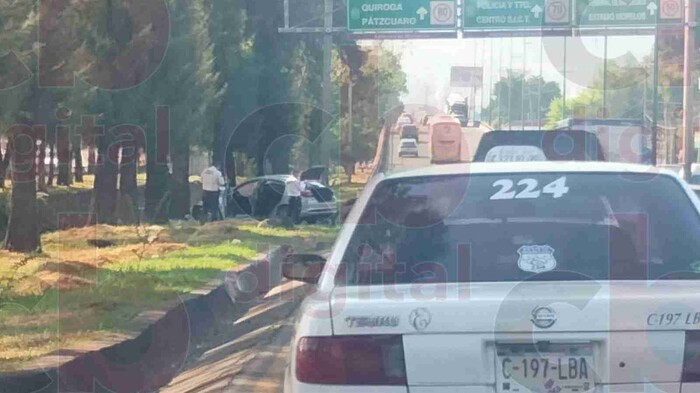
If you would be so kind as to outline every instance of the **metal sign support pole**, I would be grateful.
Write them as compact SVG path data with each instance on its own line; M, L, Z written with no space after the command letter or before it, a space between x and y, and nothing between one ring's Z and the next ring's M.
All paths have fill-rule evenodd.
M567 118L567 108L566 103L567 91L566 93L567 85L567 61L566 63L567 57L567 38L568 37L564 36L563 54L563 86L562 93L563 97L562 120Z
M543 65L542 67L544 44L544 36L540 40L539 63L539 69L538 92L537 108L538 128L542 130L542 116L543 112L541 106L542 87L543 77L542 78L543 70Z
M322 41L322 73L322 95L321 100L323 125L324 124L327 130L331 125L331 114L336 112L331 109L331 99L332 94L331 77L333 39L331 33L333 29L333 0L324 0L324 35ZM337 141L339 151L340 151L343 138L339 137Z
M604 37L604 48L603 71L603 80L602 103L602 116L600 117L607 118L607 112L607 75L608 71L607 67L608 61L608 37L606 34Z
M513 59L514 39L515 38L511 37L509 43L509 48L510 50L509 55L510 59L509 60L508 83L508 108L507 106L508 114L508 130L512 132L512 124L513 118L512 113L512 104L513 74Z
M693 101L693 83L691 79L692 75L693 58L695 25L695 0L687 0L685 6L684 43L684 61L683 84L683 130L684 132L683 145L684 158L683 163L685 180L690 182L691 176L691 165L695 160L694 132L693 121L694 115L692 107Z
M479 99L480 97L479 106L480 111L479 114L479 120L482 121L484 114L484 94L485 86L484 81L485 79L483 71L482 72L482 77L480 82L479 91ZM486 42L482 37L481 42L481 66L482 70L485 68L485 47ZM475 116L473 120L476 120Z
M526 70L526 38L523 37L522 67L523 66L522 70L521 89L521 111L520 115L521 121L521 130L524 131L525 129L525 92ZM527 102L530 102L529 98Z
M470 100L471 112L467 117L471 116L473 120L475 114L476 106L476 87L477 85L475 81L471 89L471 96ZM473 54L472 58L473 66L476 67L477 47L476 48L477 41L476 39L472 39L473 49ZM467 120L468 122L468 117Z
M653 105L652 112L652 136L651 134L652 165L657 165L657 154L658 132L658 102L657 98L658 94L658 59L659 61L658 38L659 33L657 30L654 40L653 79L652 101Z

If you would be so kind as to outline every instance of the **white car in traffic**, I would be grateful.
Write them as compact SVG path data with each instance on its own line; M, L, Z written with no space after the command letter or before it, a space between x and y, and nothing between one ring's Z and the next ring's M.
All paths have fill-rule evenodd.
M700 201L676 174L644 166L595 162L521 162L443 165L378 178L366 187L346 221L327 261L312 255L293 255L283 267L285 277L318 284L300 308L285 378L285 392L292 393L394 393L526 393L645 392L690 393L700 390Z
M418 157L418 144L416 139L412 138L405 138L400 140L399 151L399 157L410 156L414 157Z

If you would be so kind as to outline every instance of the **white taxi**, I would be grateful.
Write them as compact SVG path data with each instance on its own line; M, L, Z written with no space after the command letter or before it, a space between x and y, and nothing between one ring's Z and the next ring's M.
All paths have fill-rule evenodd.
M645 166L592 162L520 162L443 165L375 179L360 196L326 261L311 255L293 255L283 267L285 277L318 283L317 288L301 305L285 377L285 392L479 393L700 392L700 200L676 174Z

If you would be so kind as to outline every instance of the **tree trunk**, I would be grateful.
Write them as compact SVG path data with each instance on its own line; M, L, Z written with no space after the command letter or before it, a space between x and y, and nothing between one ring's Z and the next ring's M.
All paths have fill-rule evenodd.
M256 176L265 176L265 166L266 162L265 161L266 157L267 145L264 139L260 139L258 142L256 158Z
M35 134L30 126L21 125L12 127L9 133L10 137L7 152L11 155L12 177L12 188L9 213L8 227L5 239L4 248L11 251L24 252L32 252L40 249L39 222L36 204L36 167L35 163L36 153Z
M342 159L341 157L341 166L342 166L347 177L347 182L349 185L352 181L352 176L353 176L356 163L354 160Z
M294 166L297 170L303 170L307 168L300 167L300 163L298 161L294 162L294 165L291 165L290 158L290 150L284 151L276 151L272 154L268 153L268 157L271 162L272 166L272 174L286 174L290 172L290 166Z
M169 114L167 108L156 108L156 132L147 133L146 153L147 165L147 176L145 194L145 209L146 217L151 221L155 223L168 223L169 201L170 194L168 190L169 171L167 165L170 145L169 140Z
M133 224L140 222L140 215L138 206L137 183L137 167L139 156L137 148L132 147L128 148L122 147L122 154L119 169L120 174L119 179L119 212L118 216L122 223ZM131 149L131 151L127 153L124 152Z
M9 139L6 143L5 153L0 160L0 188L5 189L5 183L6 175L8 171L10 155L9 153L10 151Z
M76 136L73 140L72 148L73 152L73 157L75 168L75 181L79 183L83 183L83 176L84 172L82 156L82 139L80 136Z
M152 153L146 155L147 163L147 175L145 191L145 212L146 216L151 222L158 223L167 223L168 219L168 207L169 203L168 180L169 175L167 166L156 163L156 159L152 158L156 153Z
M117 188L118 170L119 146L111 146L112 136L108 134L99 138L98 145L98 155L92 203L96 221L100 223L105 223L110 224L115 223L115 213L117 202Z
M53 186L54 179L55 175L55 142L53 141L49 141L49 157L50 159L49 164L49 168L47 182L47 186Z
M231 148L228 148L225 155L224 164L226 174L229 184L229 186L233 188L237 185L236 178L237 172L236 174L236 169L235 154Z
M96 173L95 172L96 160L95 148L94 144L88 144L87 149L88 147L88 162L87 173L92 174Z
M189 145L184 137L182 143L178 143L173 146L171 151L172 171L172 176L170 188L171 199L170 210L170 218L181 219L185 217L190 211L189 167L190 152Z
M46 139L38 140L38 149L37 162L38 160L37 168L38 190L43 192L47 192L46 177L45 159L46 159Z
M58 170L57 185L62 185L67 186L71 184L71 165L69 131L70 133L70 127L63 125L58 125L56 128L57 154L58 162Z

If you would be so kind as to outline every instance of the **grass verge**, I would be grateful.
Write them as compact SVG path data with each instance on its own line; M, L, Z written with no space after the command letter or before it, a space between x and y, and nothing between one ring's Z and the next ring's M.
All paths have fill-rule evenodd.
M174 222L167 226L96 226L48 233L42 236L43 253L28 255L0 251L0 373L35 367L39 359L60 349L92 349L101 342L131 336L152 322L153 316L178 304L182 296L200 288L229 269L277 245L288 244L300 251L314 250L319 242L331 242L335 237L338 228L322 226L301 226L292 230L259 226L254 221L229 220L200 226L193 222Z

